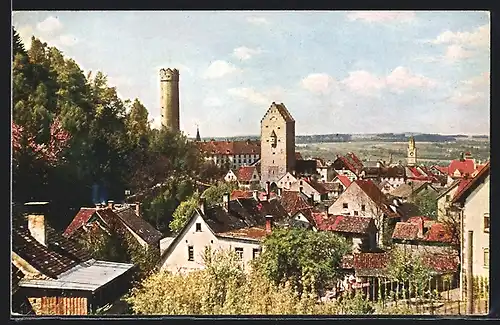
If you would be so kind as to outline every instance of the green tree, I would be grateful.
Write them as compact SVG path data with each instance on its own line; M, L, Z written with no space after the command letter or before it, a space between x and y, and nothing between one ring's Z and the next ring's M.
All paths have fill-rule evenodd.
M201 196L205 198L207 206L211 206L222 203L223 199L223 195L226 193L231 194L232 191L237 189L238 187L236 183L230 182L219 181L208 188L203 192Z
M350 246L344 238L330 232L315 232L302 229L293 228L291 229L276 229L268 236L263 241L263 252L259 257L256 266L271 280L277 284L283 283L289 281L299 292L316 290L319 291L330 285L339 277L337 270L340 262L343 256L350 251Z
M423 297L424 293L428 286L431 277L431 272L429 268L425 266L419 254L410 250L406 250L397 248L391 252L391 258L387 270L387 274L398 283L402 284L404 290L403 295L404 298L408 298L410 293L412 293L418 297Z
M418 206L420 214L428 217L432 219L437 219L437 205L436 194L430 191L425 190L418 194L411 200Z
M135 144L139 144L141 140L143 141L147 139L150 131L150 127L148 117L148 112L145 106L136 98L132 104L126 118L127 132L129 138L131 142ZM129 105L129 103L126 104Z
M181 202L177 207L173 214L173 218L169 225L170 229L174 233L178 233L184 226L189 219L193 214L195 210L199 205L199 197L197 193L196 193L185 201Z
M220 251L216 252L206 249L204 257L205 269L184 274L161 271L151 275L134 288L126 299L135 314L144 315L219 315L266 314L270 315L287 314L337 314L337 306L333 303L318 303L317 297L313 295L305 295L299 296L289 284L275 285L256 269L243 270L240 260L233 251Z

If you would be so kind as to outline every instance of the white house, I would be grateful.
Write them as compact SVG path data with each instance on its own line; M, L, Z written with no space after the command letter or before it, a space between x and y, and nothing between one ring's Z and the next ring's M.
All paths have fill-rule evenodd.
M290 188L293 183L297 182L298 179L292 174L289 172L286 173L286 174L279 179L277 185L279 188L286 189L290 189Z
M444 218L449 214L453 198L457 192L458 186L461 180L455 180L447 187L440 193L436 196L437 204L437 216L438 220L442 220Z
M479 172L474 178L462 181L458 188L452 201L456 210L460 217L462 234L461 243L461 294L465 294L464 287L466 279L465 274L468 264L467 248L469 244L468 235L469 231L473 231L473 241L472 245L473 251L473 276L482 276L489 280L490 271L489 267L490 259L490 190L490 166L489 161Z
M333 215L343 215L371 217L375 219L375 224L378 230L378 244L381 245L383 240L382 236L384 233L384 220L394 224L400 220L401 216L396 206L392 204L376 185L370 180L356 180L348 187L328 209L328 214Z
M314 202L321 202L328 199L328 195L329 191L322 185L324 184L305 178L300 178L294 184L293 182L289 189L291 191L297 191L303 193L309 197L313 199Z
M165 250L162 255L159 264L160 268L174 272L186 272L204 268L203 255L206 248L210 247L213 251L222 250L234 250L240 257L245 268L248 263L260 254L261 248L260 244L262 239L271 232L271 226L274 220L278 221L288 217L284 215L273 215L269 213L279 214L276 208L277 200L259 202L252 198L231 200L225 194L223 205L207 208L203 201L184 227Z
M227 182L237 182L238 178L235 172L231 169L230 169L225 176L224 179Z

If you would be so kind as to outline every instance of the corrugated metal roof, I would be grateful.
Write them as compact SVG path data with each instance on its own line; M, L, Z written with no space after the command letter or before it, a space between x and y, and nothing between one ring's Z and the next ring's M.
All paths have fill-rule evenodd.
M125 273L133 267L133 264L111 262L105 261L99 261L91 260L75 267L62 274L56 279L50 279L44 280L36 279L24 279L19 282L19 287L45 288L73 290L95 291L99 288Z

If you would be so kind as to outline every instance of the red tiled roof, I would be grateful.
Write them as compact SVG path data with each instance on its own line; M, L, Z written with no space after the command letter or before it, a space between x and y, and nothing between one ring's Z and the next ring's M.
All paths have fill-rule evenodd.
M453 237L449 230L446 227L446 226L440 223L434 223L426 233L424 237L425 242L426 241L435 242L448 243L452 243L453 241Z
M387 206L390 204L387 199L387 198L380 189L380 188L375 185L371 180L356 180L355 182L367 195L373 202L381 208L383 212L389 216L393 216L395 217L399 215L392 210Z
M354 163L354 166L359 169L359 170L363 168L363 164L362 162L354 153L350 152L346 155L351 158L351 159Z
M482 176L489 174L490 167L490 163L488 162L487 162L474 178L462 180L459 184L459 185L452 200L452 202L457 202L465 197L466 192L473 186L478 184L480 179L482 179Z
M313 207L303 198L302 194L298 191L290 191L284 190L281 194L280 202L285 210L289 215L293 215L298 212L305 209L312 209Z
M351 183L351 181L347 176L343 175L337 175L336 178L338 178L343 185L347 188Z
M355 216L330 216L325 219L325 215L313 214L316 225L319 230L326 231L331 231L347 233L362 234L368 234L370 226L374 226L372 218Z
M239 199L240 198L251 198L253 195L252 191L240 190L233 190L230 196L231 200Z
M434 168L441 172L442 174L447 175L448 175L448 167L446 166L433 166L433 168Z
M423 264L436 272L441 273L445 273L454 272L457 270L459 263L459 259L458 255L431 254L427 254L422 256Z
M267 235L269 233L267 233L265 228L255 227L248 227L221 233L217 233L218 236L229 237L239 238L252 239L261 239Z
M353 260L353 265L355 269L385 269L389 263L390 259L390 255L387 253L355 253Z
M308 184L321 195L322 194L326 194L329 192L322 184L315 181L314 181L304 178L303 180Z
M416 240L418 236L419 228L418 224L405 222L397 222L394 230L392 236L393 239L410 240Z
M241 166L238 170L237 177L239 181L250 181L252 180L252 176L254 172L256 167L254 166Z
M471 175L474 171L475 170L474 161L471 159L464 159L463 161L461 160L452 160L448 168L448 174L452 177L456 170L459 170L461 176L466 174Z
M260 141L256 140L236 141L215 141L211 140L206 142L198 142L196 143L199 149L209 154L226 155L247 154L260 155Z
M66 237L71 237L76 230L77 230L87 223L92 216L96 211L96 208L81 208L70 224L66 229L63 234Z
M427 221L431 221L433 220L426 216L415 216L408 218L406 222L410 223L414 223L419 224L423 221L425 222Z
M356 167L347 157L343 156L339 156L338 159L342 162L345 167L354 173L357 174L358 171Z

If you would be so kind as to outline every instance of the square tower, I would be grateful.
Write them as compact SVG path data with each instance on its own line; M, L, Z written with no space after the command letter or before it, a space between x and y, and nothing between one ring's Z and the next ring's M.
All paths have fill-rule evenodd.
M265 114L261 121L261 155L260 159L261 169L261 184L264 188L266 182L275 183L288 172L293 173L295 166L295 121L283 103L279 104L273 102Z

